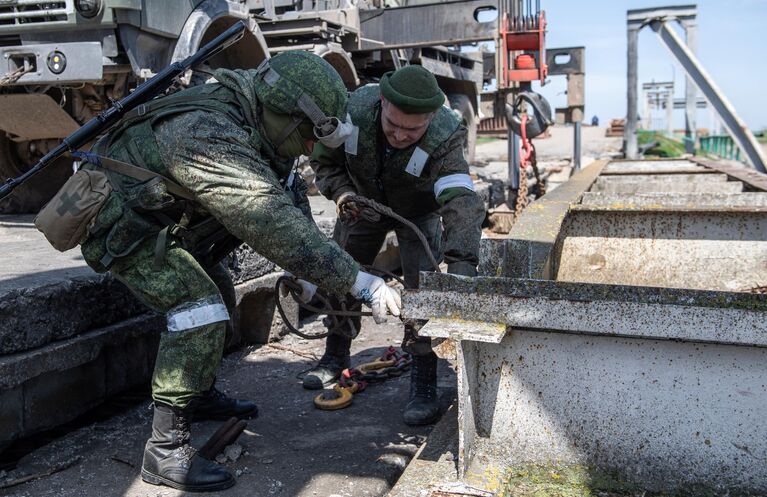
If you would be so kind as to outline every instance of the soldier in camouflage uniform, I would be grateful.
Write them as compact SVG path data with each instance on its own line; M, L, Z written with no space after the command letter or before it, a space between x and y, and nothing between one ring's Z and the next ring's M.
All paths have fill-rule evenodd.
M141 475L145 481L190 491L212 491L234 485L233 476L223 467L200 457L190 445L189 420L198 419L248 418L258 412L254 403L227 398L212 386L222 354L228 313L221 294L232 294L231 278L218 261L242 240L264 256L304 280L304 299L309 300L314 287L307 280L336 295L349 293L372 306L377 319L385 320L386 310L399 314L399 297L381 279L361 271L356 261L320 232L311 218L300 177L291 172L295 157L309 153L317 139L331 147L341 145L351 126L345 120L348 94L338 74L318 56L304 52L286 52L264 62L257 70L217 70L214 82L153 100L131 112L111 133L98 142L84 167L104 166L114 190L96 218L81 248L86 261L98 272L110 271L150 307L166 315L168 331L162 334L152 382L154 405L153 431L145 449ZM158 175L149 180L136 173L136 167Z
M450 273L476 276L481 228L485 213L483 202L475 192L463 151L467 132L454 113L443 105L445 98L432 74L421 66L408 66L383 76L379 85L373 84L362 87L351 94L348 108L352 121L359 129L357 140L348 140L344 148L330 149L318 144L312 157L318 187L322 194L336 202L341 217L358 214L356 206L347 201L351 195L358 194L386 205L418 226L427 238L436 259L443 258ZM365 221L364 216L351 224L337 223L334 238L362 265L372 264L389 230L396 230L405 282L411 288L418 287L418 272L433 268L419 240L409 229L385 217L377 222ZM413 354L410 397L404 413L404 422L414 425L433 423L439 416L436 382L437 358L431 348L430 339L418 336L412 327L406 325L403 349ZM317 367L306 376L303 383L305 388L318 389L335 380L343 368L348 367L350 340L360 331L358 319L354 328L328 337L325 352Z

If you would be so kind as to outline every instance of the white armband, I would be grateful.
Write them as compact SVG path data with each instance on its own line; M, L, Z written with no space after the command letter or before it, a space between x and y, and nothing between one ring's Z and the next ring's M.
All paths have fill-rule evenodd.
M438 178L434 185L434 190L435 198L439 198L443 191L450 188L464 188L475 192L474 184L471 178L468 174L463 174L459 173L445 176Z

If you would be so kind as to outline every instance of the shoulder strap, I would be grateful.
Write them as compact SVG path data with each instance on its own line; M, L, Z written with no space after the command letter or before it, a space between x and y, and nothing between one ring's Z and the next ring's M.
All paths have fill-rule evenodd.
M160 174L131 164L92 153L83 152L79 152L74 155L95 165L141 181L146 181L158 177L164 181L169 192L186 200L194 200L194 195L186 189L174 181Z
M177 183L162 175L133 165L128 163L100 156L101 166L105 168L116 172L139 180L144 181L157 177L159 177L165 181L168 191L172 194L187 200L194 200L194 195L186 189Z

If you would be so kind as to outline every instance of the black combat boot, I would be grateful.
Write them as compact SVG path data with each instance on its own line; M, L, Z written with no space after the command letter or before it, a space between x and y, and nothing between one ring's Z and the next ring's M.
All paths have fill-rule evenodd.
M145 482L156 485L164 485L180 490L192 492L202 492L222 490L235 485L235 479L226 468L201 457L190 444L189 419L189 411L174 407L155 401L152 436L146 443L141 473L141 477Z
M245 420L248 419L256 418L258 414L258 409L255 403L251 401L232 398L217 389L214 382L210 389L194 400L194 408L193 421L210 420L214 420L225 421L232 417Z
M350 363L350 354L351 338L336 334L332 334L327 337L325 351L318 364L312 370L307 373L303 379L303 387L306 389L315 390L322 389L337 381L343 370L349 367Z
M437 355L431 351L428 355L414 355L411 367L411 378L409 399L403 415L404 422L409 425L427 425L436 422L440 414L437 393Z

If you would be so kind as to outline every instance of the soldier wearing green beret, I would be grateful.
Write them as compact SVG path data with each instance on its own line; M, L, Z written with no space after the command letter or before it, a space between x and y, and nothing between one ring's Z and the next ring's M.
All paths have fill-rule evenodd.
M354 193L375 200L416 224L428 239L434 258L446 261L449 273L476 276L482 222L485 215L484 204L475 192L463 151L467 132L454 113L443 105L445 97L432 74L422 66L410 65L384 75L379 84L366 85L351 94L348 111L359 132L346 141L344 148L332 149L319 144L311 157L318 187L322 194L336 202L341 218L358 213L348 200ZM334 239L345 240L344 248L362 265L372 264L388 232L396 230L405 282L411 287L418 287L418 271L434 270L418 238L408 229L385 217L377 222L366 221L364 217L351 224L337 222ZM418 336L413 328L406 325L402 348L413 355L410 396L404 412L404 421L410 425L430 424L439 417L436 381L437 358L432 350L430 339ZM358 319L353 328L328 336L325 352L318 365L302 380L305 388L318 389L334 381L348 364L351 339L360 331Z
M198 86L148 102L135 110L94 147L94 152L86 157L85 169L105 168L113 190L80 245L86 262L98 272L110 271L150 307L166 315L168 332L162 333L152 381L154 408L152 435L145 448L141 474L145 481L189 491L213 491L234 485L234 478L224 467L200 457L190 443L189 421L203 419L249 418L257 414L255 403L229 398L214 388L214 379L222 354L229 311L226 297L235 295L231 279L219 260L242 241L286 270L337 295L351 294L372 306L377 320L385 320L387 311L399 314L399 297L379 278L361 271L353 258L325 236L312 221L305 195L306 186L292 171L295 157L310 153L317 140L330 148L342 144L352 127L345 119L348 94L339 76L326 61L308 52L283 52L253 70L216 70L214 83ZM306 301L316 287L304 282Z

